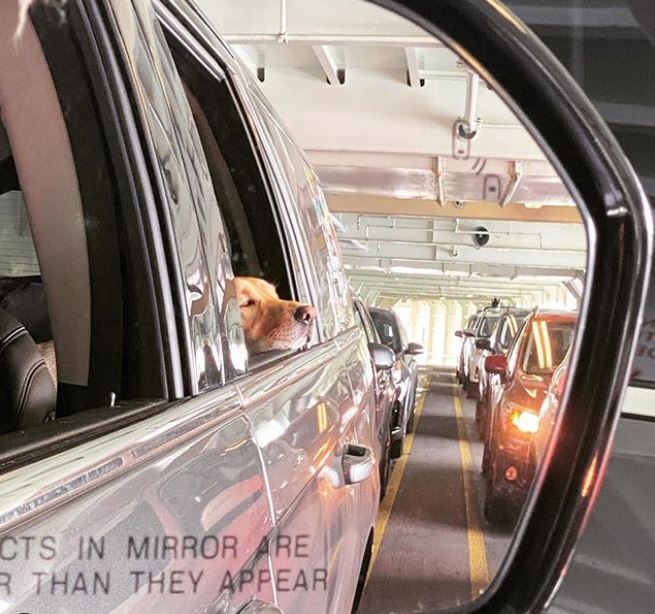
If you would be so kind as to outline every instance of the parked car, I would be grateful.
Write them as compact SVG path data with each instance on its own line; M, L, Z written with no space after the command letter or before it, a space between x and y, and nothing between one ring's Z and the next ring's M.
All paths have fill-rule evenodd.
M482 349L477 345L479 341L489 339L491 335L495 325L502 312L497 308L487 307L479 315L476 321L475 326L471 331L465 331L464 346L463 350L464 358L464 368L462 382L467 398L476 398L478 391L478 384L480 375L479 370L479 366Z
M381 343L380 339L372 319L366 307L358 297L354 296L354 307L355 319L362 329L367 339L369 352L376 374L375 382L376 404L376 431L381 444L381 454L378 461L380 477L380 496L382 500L385 496L391 469L391 450L394 413L397 413L399 383L396 379L396 356L392 349Z
M575 329L577 314L573 312L536 310L528 315L516 336L508 355L496 354L489 356L485 362L485 370L498 377L491 388L489 412L489 429L484 444L483 465L486 481L484 508L485 516L490 520L497 520L522 503L532 481L535 468L534 438L538 430L540 408L546 396L553 374L564 358L572 340Z
M474 331L479 315L477 313L469 316L463 329L457 330L454 334L461 339L461 343L458 355L456 370L456 382L463 385L464 377L464 368L467 361L465 354L466 338L474 336Z
M34 3L25 26L20 27L19 2L0 2L0 68L2 195L2 275L11 282L0 286L31 301L49 327L37 328L4 310L0 314L3 505L0 538L38 540L41 553L12 557L11 591L3 595L3 608L25 612L156 611L160 612L227 611L245 613L280 607L285 613L351 612L366 573L381 490L375 465L382 453L376 416L375 377L364 335L354 322L352 302L330 218L317 177L249 75L190 3L184 0L107 2ZM275 284L280 298L312 306L316 324L299 349L249 356L240 311L253 305L237 302L234 275L261 277ZM50 343L56 360L56 380L49 375L36 341ZM47 559L47 566L35 584L33 562Z
M490 337L478 339L475 343L480 352L480 356L477 368L478 376L478 392L476 406L476 420L480 434L483 439L487 424L488 390L489 373L484 369L484 363L487 357L493 354L502 354L506 355L521 324L530 311L526 309L510 308L503 311L497 321Z
M418 367L414 356L421 353L424 349L420 344L408 341L407 334L403 325L395 312L391 310L369 307L369 311L381 341L393 350L397 361L396 367L398 376L398 401L392 437L392 458L399 458L403 452L406 433L413 431L415 419L414 412L418 381Z

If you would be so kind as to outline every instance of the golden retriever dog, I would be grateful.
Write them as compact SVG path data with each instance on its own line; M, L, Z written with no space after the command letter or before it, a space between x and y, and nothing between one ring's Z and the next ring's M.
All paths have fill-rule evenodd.
M274 286L262 278L235 277L235 286L246 343L249 353L254 354L274 350L298 350L307 345L312 338L316 316L316 311L313 306L293 301L280 299Z

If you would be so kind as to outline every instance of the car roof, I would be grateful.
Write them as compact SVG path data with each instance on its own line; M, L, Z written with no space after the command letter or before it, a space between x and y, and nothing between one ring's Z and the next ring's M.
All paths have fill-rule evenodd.
M545 321L576 322L578 316L578 312L561 310L537 310L534 315L534 320Z
M370 313L376 313L382 315L386 315L391 316L395 318L396 315L394 311L390 309L385 309L377 307L371 307L367 306L367 310L368 309Z

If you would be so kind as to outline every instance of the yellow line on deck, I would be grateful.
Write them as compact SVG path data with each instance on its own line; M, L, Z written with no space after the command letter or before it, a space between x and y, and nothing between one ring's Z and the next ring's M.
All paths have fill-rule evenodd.
M412 449L415 434L418 427L419 420L422 414L426 397L429 391L431 378L427 377L426 389L416 402L414 428L413 432L406 435L405 452L396 462L389 479L386 495L380 505L374 531L374 540L372 548L372 554L367 576L367 582L370 577L375 562L380 549L382 540L402 479L403 474Z
M457 388L454 388L453 395L454 407L457 424L461 460L467 522L467 532L469 555L469 562L471 586L471 596L473 600L479 597L480 593L488 587L489 581L489 574L484 536L478 516L475 495L475 490L472 480L472 457L464 423L463 409Z

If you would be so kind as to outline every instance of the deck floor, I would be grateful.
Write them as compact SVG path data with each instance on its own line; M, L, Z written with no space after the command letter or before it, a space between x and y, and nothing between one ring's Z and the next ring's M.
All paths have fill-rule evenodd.
M474 418L475 402L464 398L451 369L433 368L427 374L427 392L417 407L420 415L415 431L407 443L405 455L395 463L388 494L382 505L377 524L372 566L357 614L404 613L425 611L468 603L486 586L498 568L507 550L511 536L511 527L494 528L485 521L482 512L483 479L480 473L482 445L478 437Z

